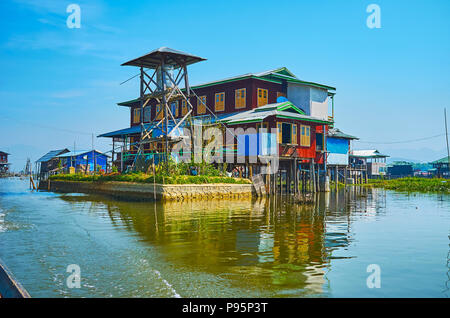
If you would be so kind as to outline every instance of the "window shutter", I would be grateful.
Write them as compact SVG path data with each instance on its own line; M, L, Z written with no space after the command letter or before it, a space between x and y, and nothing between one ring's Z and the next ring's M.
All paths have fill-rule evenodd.
M277 122L277 141L280 145L282 140L282 138L281 140L282 136L282 124L281 122Z
M298 144L297 139L297 124L292 124L292 138L291 143L294 144Z

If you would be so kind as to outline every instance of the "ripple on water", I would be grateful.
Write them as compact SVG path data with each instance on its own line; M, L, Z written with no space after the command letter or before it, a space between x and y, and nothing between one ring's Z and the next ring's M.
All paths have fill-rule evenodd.
M5 232L7 230L5 222L5 213L3 213L3 211L0 207L0 232Z

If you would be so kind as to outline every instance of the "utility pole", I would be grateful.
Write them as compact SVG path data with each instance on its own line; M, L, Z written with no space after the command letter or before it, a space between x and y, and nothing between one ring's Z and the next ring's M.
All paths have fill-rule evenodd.
M445 126L446 144L447 148L447 152L448 158L447 156L448 163L448 167L449 177L450 175L450 154L448 138L447 122L446 109L447 108L444 108L444 112Z
M76 152L75 154L76 150L76 142L74 139L74 146L73 153L75 156L75 162L72 155L71 158L71 165L69 165L70 167L73 163L74 170L76 173ZM69 171L70 173L70 170Z
M96 162L95 158L94 145L94 135L92 132L92 154L93 166L93 170L94 174L96 170Z

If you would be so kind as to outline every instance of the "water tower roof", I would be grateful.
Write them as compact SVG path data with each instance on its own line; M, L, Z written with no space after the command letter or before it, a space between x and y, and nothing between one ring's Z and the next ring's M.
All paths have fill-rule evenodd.
M182 63L188 65L202 61L206 60L206 59L187 53L179 51L166 47L162 47L152 51L149 53L135 59L129 61L122 64L122 66L128 65L148 68L155 69L160 65L163 58L166 65L170 65L176 68L180 67Z

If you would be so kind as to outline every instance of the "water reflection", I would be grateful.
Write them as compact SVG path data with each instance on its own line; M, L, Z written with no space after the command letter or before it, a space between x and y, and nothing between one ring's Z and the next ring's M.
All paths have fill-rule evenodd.
M143 242L157 249L166 262L177 265L187 271L199 271L213 274L229 281L236 287L246 286L253 289L263 290L279 296L324 295L328 293L329 285L326 276L332 258L349 258L353 255L333 255L333 251L345 249L352 242L351 217L352 211L363 211L366 215L375 217L378 213L383 213L386 203L377 196L384 196L383 191L372 189L357 188L353 190L318 194L314 204L295 204L287 198L278 198L255 200L223 200L155 203L123 202L99 196L62 196L63 200L75 205L90 204L90 211L108 218L114 227L125 228Z

